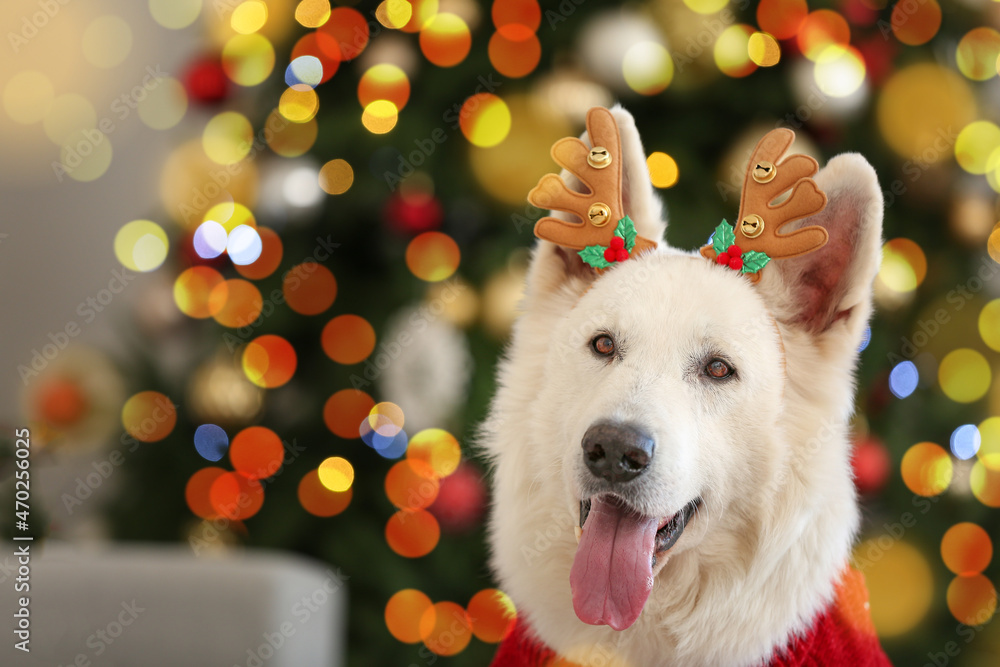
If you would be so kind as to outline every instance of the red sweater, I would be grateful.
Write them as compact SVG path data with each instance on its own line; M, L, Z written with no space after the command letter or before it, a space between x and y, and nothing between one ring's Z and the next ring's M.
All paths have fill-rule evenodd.
M836 600L815 618L810 628L804 635L795 637L770 660L766 667L892 667L881 648L868 612L868 598L862 573L849 568L838 586ZM520 616L511 633L502 641L491 667L577 667L572 663L559 659L558 655L535 638Z

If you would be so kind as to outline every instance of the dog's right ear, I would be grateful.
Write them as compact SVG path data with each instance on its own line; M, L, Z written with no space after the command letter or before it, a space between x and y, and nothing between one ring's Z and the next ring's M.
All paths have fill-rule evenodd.
M628 217L634 225L637 241L635 252L644 252L664 243L665 226L662 205L653 188L646 163L645 153L633 117L617 104L613 109L594 108L587 115L588 130L578 139L562 139L553 146L553 157L565 167L558 177L553 174L546 175L528 197L537 205L551 207L552 211L536 225L535 232L540 239L534 253L528 281L530 291L545 293L564 289L573 294L582 293L599 274L582 259L578 251L588 246L606 246L619 218ZM610 205L610 219L601 226L585 218L596 190L611 183L618 190L614 194L602 192L595 197ZM596 146L607 149L610 164L603 168L595 167L593 162L583 163L578 154L584 154ZM593 178L594 182L584 184L580 175ZM585 175L580 172L599 168Z

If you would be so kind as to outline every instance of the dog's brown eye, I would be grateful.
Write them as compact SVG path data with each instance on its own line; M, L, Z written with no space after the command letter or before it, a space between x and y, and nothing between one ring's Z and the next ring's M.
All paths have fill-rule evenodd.
M603 334L593 339L591 344L594 351L601 356L612 356L615 352L615 345L613 340L609 335Z
M719 359L713 359L705 366L705 371L708 376L715 379L723 379L729 377L733 372L732 368L725 362Z

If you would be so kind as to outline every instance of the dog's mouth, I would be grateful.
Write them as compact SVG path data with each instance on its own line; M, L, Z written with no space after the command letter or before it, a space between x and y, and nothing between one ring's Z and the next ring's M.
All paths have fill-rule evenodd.
M606 624L616 630L625 630L638 619L652 588L654 566L676 543L701 504L701 498L694 499L672 516L664 518L643 516L614 495L602 495L580 502L580 523L582 530L571 573L571 584L574 608L580 620L593 625Z

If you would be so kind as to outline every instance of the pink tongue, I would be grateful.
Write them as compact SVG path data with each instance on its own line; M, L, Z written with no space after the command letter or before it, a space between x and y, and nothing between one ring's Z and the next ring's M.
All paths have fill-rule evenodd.
M571 572L570 580L575 613L583 622L594 625L606 624L618 631L631 626L639 616L652 588L652 559L657 523L657 519L640 516L608 497L594 499L586 521Z

